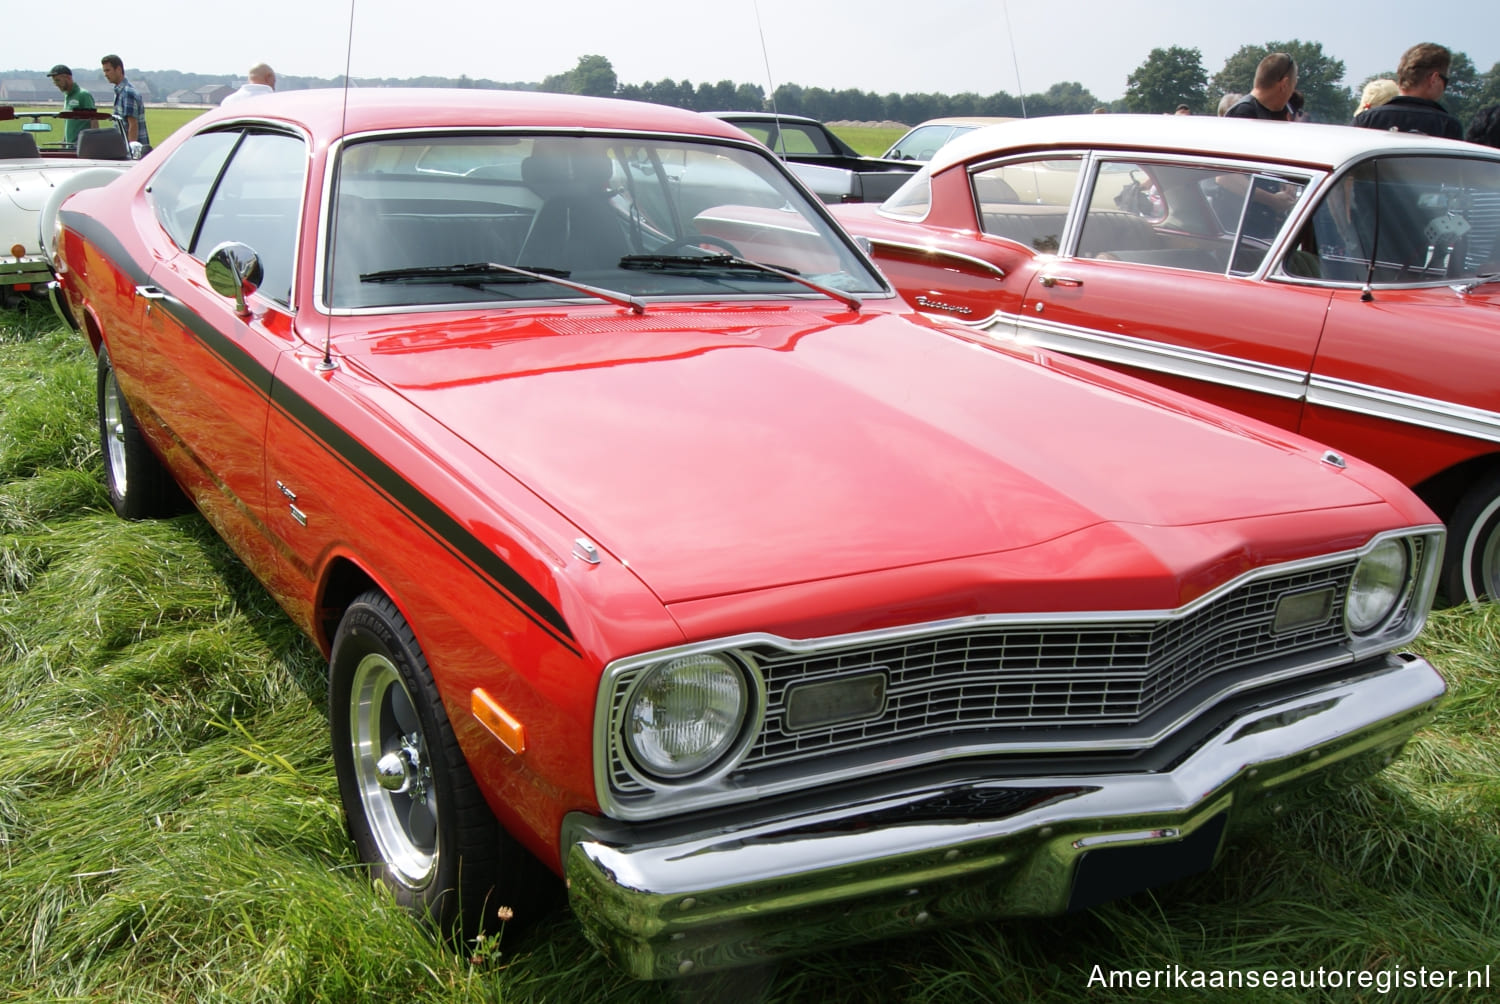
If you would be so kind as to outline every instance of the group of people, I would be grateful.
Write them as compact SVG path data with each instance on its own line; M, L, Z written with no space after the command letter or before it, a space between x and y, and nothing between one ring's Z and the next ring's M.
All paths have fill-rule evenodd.
M111 54L101 57L101 66L104 77L114 86L114 114L124 122L126 138L134 155L139 156L149 151L151 147L145 117L145 105L137 89L131 84L126 76L123 62L118 55ZM91 94L75 82L71 68L64 64L57 64L48 72L52 82L64 94L64 111L95 110L96 104ZM71 119L66 122L65 142L76 145L79 135L89 124L87 119Z
M123 61L118 55L110 54L101 57L101 66L105 79L114 86L113 114L124 122L125 135L133 157L139 157L150 151L151 147L145 116L145 104L138 91L126 77ZM58 63L48 72L52 82L63 94L63 111L97 110L93 95L75 81L71 67ZM274 70L266 63L258 63L249 70L248 82L223 100L223 104L274 91L276 82ZM81 132L90 125L88 119L67 119L65 129L65 142L75 147Z
M1476 114L1467 134L1459 120L1439 101L1449 86L1452 57L1447 47L1425 42L1410 47L1401 57L1395 80L1377 79L1367 84L1362 92L1360 107L1351 124L1358 127L1423 134L1500 146L1500 105L1487 107ZM1273 53L1260 60L1249 95L1226 95L1219 107L1220 116L1297 122L1302 116L1301 94L1297 89L1297 66L1288 53Z

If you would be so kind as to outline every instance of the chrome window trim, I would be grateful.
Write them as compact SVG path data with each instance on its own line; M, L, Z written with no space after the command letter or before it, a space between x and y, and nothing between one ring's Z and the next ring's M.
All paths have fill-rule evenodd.
M1107 161L1128 161L1134 163L1172 165L1204 169L1215 169L1264 175L1302 185L1302 193L1256 270L1229 277L1250 280L1263 280L1280 264L1287 246L1304 223L1312 205L1318 199L1331 173L1325 169L1236 158L1119 148L1070 147L1051 150L1035 150L999 155L970 163L966 168L971 206L975 221L981 220L980 207L973 183L973 175L992 168L1024 160L1082 157L1079 183L1067 212L1057 257L1073 258L1082 222L1092 199L1101 164Z
M284 121L249 118L237 118L217 123L196 133L190 138L211 133L237 133L239 137L231 148L229 156L221 167L220 175L236 156L246 137L251 134L277 134L297 139L302 143L304 159L301 188L297 203L291 277L288 300L285 304L257 291L251 294L267 309L289 317L295 314L300 291L301 261L303 250L301 235L301 222L309 199L308 184L313 175L313 137L305 127ZM184 248L179 247L169 233L168 239L181 253L202 265L207 260L195 257ZM167 163L165 160L153 170L153 177ZM151 182L149 178L141 191L149 193ZM207 199L199 209L200 219L207 206ZM169 158L177 153L175 149Z
M325 155L319 202L318 232L314 247L315 264L312 291L307 303L317 314L327 317L389 315L435 311L465 311L554 306L596 305L602 302L589 297L559 297L528 300L473 301L457 304L419 304L392 306L330 308L327 301L326 266L336 168L347 145L373 139L399 139L424 136L520 135L578 137L579 129L562 126L442 126L363 130L332 138ZM751 152L771 164L788 180L793 188L806 194L813 212L820 214L833 239L844 243L888 297L897 295L879 268L799 177L790 171L787 163L753 140L702 134L623 129L589 128L584 131L588 137L683 143L733 147ZM794 293L783 296L743 295L746 300L826 299L817 293ZM723 296L649 298L647 302L703 302ZM299 250L303 236L299 227ZM879 298L877 293L859 294Z
M744 802L870 775L874 770L889 771L972 756L1123 751L1153 746L1195 719L1210 707L1247 690L1357 661L1410 642L1422 629L1436 589L1445 531L1441 524L1382 531L1358 548L1266 566L1244 573L1174 610L1081 611L1038 614L985 614L893 628L810 639L790 639L768 633L756 632L682 645L614 660L604 668L596 695L593 752L595 794L604 815L623 820L646 820L693 810ZM714 772L706 781L669 786L652 784L650 796L618 798L610 785L611 761L620 727L613 710L624 702L617 683L622 676L667 659L704 652L723 653L753 666L755 661L743 650L756 645L776 647L789 653L814 655L821 651L913 641L958 629L997 625L1157 625L1186 618L1259 579L1280 577L1357 560L1387 539L1425 540L1419 563L1413 562L1410 593L1402 617L1392 619L1387 630L1369 638L1348 637L1341 651L1260 674L1218 689L1147 736L1136 733L1117 739L1069 739L1056 742L967 743L945 744L941 750L882 756L853 767L803 774L795 779L769 783L734 783L729 770ZM764 721L765 706L758 713Z

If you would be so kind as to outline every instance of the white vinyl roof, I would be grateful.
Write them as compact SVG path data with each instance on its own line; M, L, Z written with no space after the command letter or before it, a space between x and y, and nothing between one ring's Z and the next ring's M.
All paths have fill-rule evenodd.
M1439 152L1500 159L1500 150L1465 142L1434 138L1414 133L1400 133L1345 126L1197 116L1117 114L1090 114L1020 119L979 129L956 138L939 150L929 165L933 173L978 157L1035 149L1123 149L1194 153L1330 169L1375 153Z

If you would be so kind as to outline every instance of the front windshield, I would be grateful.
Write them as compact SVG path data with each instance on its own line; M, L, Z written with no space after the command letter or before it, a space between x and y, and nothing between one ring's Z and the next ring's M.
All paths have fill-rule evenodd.
M711 299L818 295L807 286L766 270L731 266L731 259L763 264L831 289L858 294L884 294L883 282L765 154L731 145L645 137L488 134L377 138L350 143L340 155L324 272L325 300L336 309L580 299L580 284L635 298ZM572 287L546 281L548 276L570 281Z

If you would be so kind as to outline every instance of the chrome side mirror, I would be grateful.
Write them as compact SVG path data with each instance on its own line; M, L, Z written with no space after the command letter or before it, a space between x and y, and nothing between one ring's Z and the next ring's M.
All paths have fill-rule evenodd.
M220 295L234 298L236 315L243 317L251 316L245 301L246 290L253 291L263 280L263 270L256 252L247 245L236 242L224 242L213 248L205 264L205 276L210 288Z

